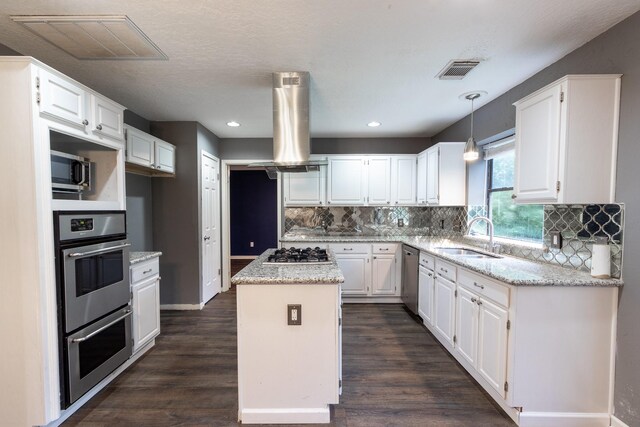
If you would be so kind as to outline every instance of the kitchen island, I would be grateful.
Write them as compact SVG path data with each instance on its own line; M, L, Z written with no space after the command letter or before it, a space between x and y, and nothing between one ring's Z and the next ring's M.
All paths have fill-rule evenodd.
M316 265L306 263L275 265L263 264L275 249L269 249L231 279L232 284L237 285L237 295L239 420L244 424L330 423L330 404L338 404L341 385L341 284L344 278L331 252L328 264Z

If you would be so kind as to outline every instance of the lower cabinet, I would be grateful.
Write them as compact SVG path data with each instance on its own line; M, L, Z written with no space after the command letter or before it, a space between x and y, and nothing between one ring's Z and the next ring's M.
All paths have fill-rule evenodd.
M456 284L438 274L435 279L434 306L434 320L433 325L436 331L441 334L444 339L448 344L453 345L455 314L455 299Z
M396 281L397 258L395 254L374 254L372 262L372 295L382 295L391 296L396 295L398 285Z
M159 287L160 278L158 274L158 257L148 261L136 264L131 267L132 317L133 354L134 354L154 339L160 332L160 310Z
M506 380L507 366L508 310L485 299L479 299L478 321L477 370L503 398L506 394L504 385Z
M418 314L423 320L425 324L433 325L434 295L434 291L435 281L433 272L425 267L421 266L419 267L418 294Z
M343 295L348 296L361 296L368 295L370 291L371 272L369 260L370 255L366 254L335 254L337 263L343 274L345 280L342 286Z
M477 354L478 332L478 305L479 297L473 293L458 285L456 301L456 306L455 347L455 351L457 352L474 366L476 366Z

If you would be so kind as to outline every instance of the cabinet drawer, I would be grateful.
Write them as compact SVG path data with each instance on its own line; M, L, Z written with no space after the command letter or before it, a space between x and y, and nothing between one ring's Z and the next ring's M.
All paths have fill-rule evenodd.
M394 243L376 243L372 245L373 253L376 254L395 254L398 248L398 245Z
M458 274L458 284L469 289L483 297L487 298L505 307L509 308L509 288L491 280L483 276L461 268Z
M423 252L420 252L419 264L425 267L430 270L434 270L435 266L435 259L434 257Z
M328 246L334 253L339 254L371 254L371 244L347 243L333 243Z
M159 274L159 258L153 258L153 259L137 264L133 265L131 268L131 282L132 284L153 276Z
M437 273L453 282L457 281L456 280L456 268L453 264L443 261L440 259L435 259L435 269L436 273Z

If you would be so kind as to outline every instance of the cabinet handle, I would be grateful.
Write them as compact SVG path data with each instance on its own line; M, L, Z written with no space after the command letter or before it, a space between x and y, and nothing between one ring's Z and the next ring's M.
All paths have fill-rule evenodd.
M432 277L432 274L430 273L428 273L428 277Z
M390 201L385 202L388 204L390 204Z
M396 201L395 203L397 206L398 202L398 201Z
M386 248L379 248L380 251L387 251L390 249Z
M478 306L482 305L482 301L478 300L477 303Z
M332 201L327 201L327 204L330 204L331 202Z
M472 284L476 287L479 287L480 289L484 289L484 285L478 285L477 282L475 282Z
M353 248L343 248L344 251L353 251Z
M448 273L448 270L441 267L441 269L440 270L446 273Z
M373 258L374 260L378 258L376 257L375 255Z
M476 303L477 302L477 298L473 297L472 296L471 301L472 303Z
M142 275L143 274L147 274L153 271L152 269L150 269L143 271Z
M87 126L89 123L87 119L84 119L82 122L83 125Z
M100 124L99 123L96 127L97 130L102 130L102 125Z
M512 199L516 199L517 197L517 195L516 194L512 194L511 197Z

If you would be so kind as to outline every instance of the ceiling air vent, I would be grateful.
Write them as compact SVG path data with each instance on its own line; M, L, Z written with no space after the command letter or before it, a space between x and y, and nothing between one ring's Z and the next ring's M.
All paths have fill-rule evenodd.
M442 80L458 80L462 79L473 69L479 64L479 61L467 60L453 60L448 63L440 73L438 73L437 77Z
M11 16L12 20L23 25L29 30L77 59L89 60L102 59L121 60L144 59L167 59L166 55L151 41L149 37L126 16L82 16L60 15L44 16L25 15L21 16Z

